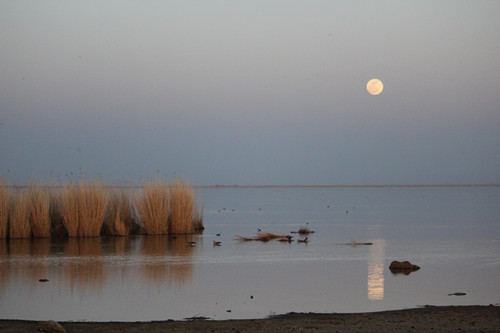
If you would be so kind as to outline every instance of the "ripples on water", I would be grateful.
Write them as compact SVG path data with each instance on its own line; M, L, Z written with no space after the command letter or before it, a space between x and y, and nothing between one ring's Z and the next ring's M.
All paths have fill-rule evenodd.
M500 211L498 187L446 188L277 188L255 189L202 189L198 194L204 205L205 232L201 235L172 236L146 236L76 239L53 241L45 239L0 241L0 317L15 319L93 320L98 321L118 320L135 321L178 319L194 316L205 316L214 319L265 317L272 314L291 312L361 312L413 307L427 305L500 303ZM287 234L306 225L316 233L309 235L310 243L240 242L234 240L235 235L252 236L258 230ZM392 260L409 260L423 268L407 275L394 275L387 269ZM366 242L374 242L372 246L342 246L352 238ZM466 296L452 297L447 294L466 291ZM186 246L189 241L197 241L196 247ZM222 246L213 246L213 240L222 241ZM45 277L49 282L38 282Z

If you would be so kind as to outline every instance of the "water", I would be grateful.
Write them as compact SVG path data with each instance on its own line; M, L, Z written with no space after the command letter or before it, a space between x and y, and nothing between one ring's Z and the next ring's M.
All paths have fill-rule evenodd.
M41 239L0 241L0 318L7 319L113 321L148 321L203 316L215 319L258 318L290 312L361 312L408 308L426 305L500 304L500 187L414 187L410 188L221 188L201 189L197 194L204 206L204 222L206 229L202 235L179 236L176 240L168 236L138 236L126 238L78 239L55 242ZM251 237L259 230L287 234L305 226L314 231L309 237L310 243L252 242L239 242L234 239L236 235ZM408 275L393 274L387 269L392 260L409 260L422 268ZM371 246L342 246L353 238L365 242L374 242ZM187 241L197 241L196 247L185 246ZM456 292L465 292L466 296L447 296ZM222 246L213 246L213 240L222 241ZM45 277L49 282L38 282Z

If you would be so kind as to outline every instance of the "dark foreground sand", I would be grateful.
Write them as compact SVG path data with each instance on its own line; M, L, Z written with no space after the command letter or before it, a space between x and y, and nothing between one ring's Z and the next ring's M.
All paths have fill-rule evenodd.
M209 320L137 322L130 323L120 322L59 322L68 333L77 332L145 332L149 333L160 332L449 332L453 331L476 332L500 332L500 306L452 306L440 307L428 306L423 308L404 310L355 314L300 314L294 313L268 319L215 321ZM37 332L37 321L5 320L0 320L0 332Z

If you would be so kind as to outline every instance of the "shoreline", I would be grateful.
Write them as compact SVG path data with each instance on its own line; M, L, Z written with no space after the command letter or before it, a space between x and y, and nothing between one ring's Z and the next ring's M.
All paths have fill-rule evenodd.
M427 306L419 308L363 313L290 313L262 319L201 320L176 321L172 320L143 322L79 322L63 321L59 322L67 332L130 332L149 333L170 331L177 332L288 332L343 332L347 331L368 332L391 332L422 331L445 332L461 330L471 332L500 332L500 307L491 305L487 306ZM19 320L9 320L1 319L0 324L0 331L8 333L13 332L33 332L37 330L39 321Z

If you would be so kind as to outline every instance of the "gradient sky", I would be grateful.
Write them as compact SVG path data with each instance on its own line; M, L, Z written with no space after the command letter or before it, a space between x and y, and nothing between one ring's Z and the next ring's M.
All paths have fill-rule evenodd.
M101 178L116 184L138 184L152 176L182 177L197 185L234 184L433 184L500 183L500 1L112 1L4 1L0 1L0 176L9 183L22 184L33 180L45 182L72 173ZM376 77L384 82L383 94L374 97L366 92L366 81Z

